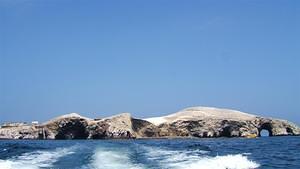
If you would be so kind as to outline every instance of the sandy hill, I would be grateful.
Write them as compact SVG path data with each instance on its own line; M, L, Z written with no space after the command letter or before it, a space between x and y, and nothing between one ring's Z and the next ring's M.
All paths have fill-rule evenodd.
M250 114L234 110L217 108L209 107L191 107L182 110L176 113L172 114L166 116L149 118L145 119L146 120L156 125L158 125L164 123L171 123L180 120L197 120L212 119L241 120L252 120L257 116Z

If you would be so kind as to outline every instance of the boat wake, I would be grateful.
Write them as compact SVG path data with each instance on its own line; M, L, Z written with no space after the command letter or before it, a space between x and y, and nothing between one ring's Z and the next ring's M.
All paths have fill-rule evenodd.
M142 169L144 168L142 164L134 164L131 159L129 155L130 152L129 152L125 150L121 150L102 148L98 148L95 152L91 164L87 167L85 168L102 169L120 169L124 168L125 165L127 169Z
M216 157L209 156L210 151L202 150L175 150L157 146L148 146L137 144L135 146L121 147L111 145L107 146L95 147L91 149L77 145L67 148L58 148L52 151L48 151L41 150L23 154L19 156L15 156L5 160L0 160L0 169L36 169L47 168L56 169L61 168L56 166L59 163L67 164L69 160L80 160L77 158L86 159L86 163L80 166L69 166L74 164L69 164L68 168L95 169L121 169L125 167L128 169L254 169L261 166L257 163L248 159L247 155L251 155L246 153L240 154L232 154L221 156L214 156ZM81 151L89 151L93 151L89 157L69 156L71 154L81 154ZM65 160L66 155L68 160L66 161Z
M169 169L254 169L259 167L260 165L257 163L248 159L247 154L241 154L218 156L214 157L208 156L209 151L201 150L189 150L185 151L170 150L162 148L149 146L140 145L136 145L135 149L126 148L128 149L108 148L98 148L95 152L92 160L90 165L84 168L103 169L123 169L125 165L127 169ZM137 154L133 155L134 152L138 152L139 156L143 156L145 161L136 162L135 159Z
M76 149L76 147L71 147L67 148L58 148L52 151L36 151L28 153L25 153L19 156L13 157L9 159L5 160L0 160L0 169L34 169L47 168L51 168L53 163L54 163L60 158L67 155L72 154L74 153L74 149Z
M157 162L161 169L167 169L254 169L259 167L260 165L255 162L248 159L244 154L228 155L212 157L207 155L208 152L200 150L192 151L179 151L167 150L159 148L149 147L144 147L147 153L149 159Z

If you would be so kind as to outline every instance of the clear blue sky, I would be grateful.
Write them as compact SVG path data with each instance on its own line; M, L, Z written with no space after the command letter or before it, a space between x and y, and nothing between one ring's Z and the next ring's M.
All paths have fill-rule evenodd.
M190 106L211 106L235 109L260 115L287 119L300 124L300 0L262 0L212 1L208 0L182 1L170 0L132 1L40 0L0 0L0 121L27 121L36 120L43 121L70 112L77 112L90 117L102 117L124 112L131 112L134 117L147 117L169 114Z

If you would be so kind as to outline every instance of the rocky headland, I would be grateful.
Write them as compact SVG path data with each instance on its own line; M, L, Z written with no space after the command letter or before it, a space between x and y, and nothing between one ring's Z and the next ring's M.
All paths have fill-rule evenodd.
M164 138L193 137L197 138L218 137L241 137L252 138L259 137L262 130L267 130L270 136L287 136L291 135L296 136L300 135L300 128L294 124L285 120L262 117L238 111L233 110L205 107L191 107L170 115L145 119L140 119L132 117L129 113L124 113L111 117L96 119L92 119L73 113L61 116L39 125L23 125L4 127L0 128L0 139L124 139L147 138Z

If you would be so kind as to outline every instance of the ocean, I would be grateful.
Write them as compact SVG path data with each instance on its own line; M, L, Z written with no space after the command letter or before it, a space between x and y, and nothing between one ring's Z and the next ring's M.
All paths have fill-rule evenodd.
M263 137L254 139L236 138L187 139L168 139L122 140L0 140L0 169L255 169L300 169L300 137L294 137Z

